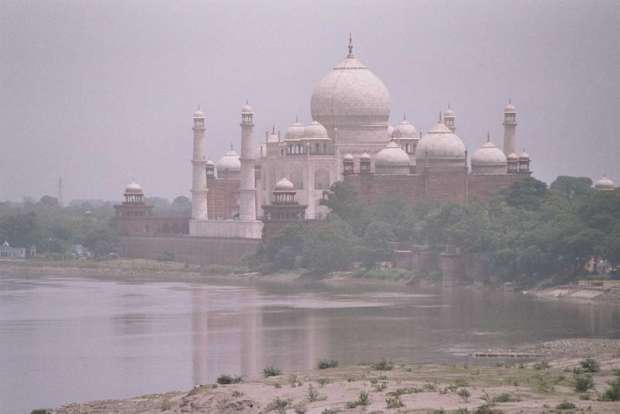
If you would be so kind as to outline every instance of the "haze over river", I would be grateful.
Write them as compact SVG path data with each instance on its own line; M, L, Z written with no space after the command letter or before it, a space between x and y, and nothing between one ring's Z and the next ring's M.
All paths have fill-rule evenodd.
M343 365L389 358L397 361L438 362L469 360L472 351L566 337L620 337L620 306L546 302L515 293L458 289L427 291L398 287L384 289L361 287L334 288L296 284L227 286L209 283L136 283L73 278L15 278L0 275L0 413L21 414L39 407L55 407L69 402L126 397L143 394L191 388L194 384L214 382L218 374L227 373L252 378L260 377L263 367L273 365L283 370L312 369L321 358L336 359Z

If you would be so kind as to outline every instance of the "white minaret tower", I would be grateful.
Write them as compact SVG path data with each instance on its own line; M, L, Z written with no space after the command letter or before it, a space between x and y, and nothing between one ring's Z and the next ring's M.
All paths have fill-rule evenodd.
M510 98L508 102L504 109L504 120L503 124L504 128L504 132L503 151L507 157L511 154L516 153L516 125L517 127L516 114L517 114L516 109L514 105L512 105Z
M198 109L193 115L193 130L194 136L192 165L193 169L192 190L191 188L192 198L192 213L191 218L194 220L208 220L207 199L206 157L205 154L205 127L204 123L205 119L204 114Z
M254 112L247 102L242 108L241 117L241 149L240 160L241 164L240 179L240 220L245 221L256 221L256 200L255 177L255 164L254 151L252 139L253 128L254 124L253 120Z
M443 113L443 117L444 123L451 131L453 133L455 133L456 129L456 123L455 125L456 116L455 111L451 109L450 105L448 105L448 109Z

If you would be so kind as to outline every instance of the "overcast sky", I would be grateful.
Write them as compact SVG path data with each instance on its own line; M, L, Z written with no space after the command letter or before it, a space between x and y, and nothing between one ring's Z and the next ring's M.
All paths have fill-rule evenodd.
M356 55L386 83L392 98L391 124L399 122L404 111L418 129L427 130L449 103L457 114L457 131L471 153L485 140L486 132L501 146L503 107L510 96L518 111L517 142L531 154L536 178L550 181L558 175L609 176L620 183L620 135L617 130L620 107L620 1L288 1L48 1L0 0L0 200L55 194L58 177L64 177L65 199L84 198L119 199L126 184L132 179L142 184L147 194L169 197L189 193L191 183L192 113L199 103L206 115L208 158L217 160L231 143L238 149L240 140L239 111L247 98L255 109L257 141L273 123L284 131L297 114L304 123L310 122L310 99L313 85L345 56L348 33L352 31Z

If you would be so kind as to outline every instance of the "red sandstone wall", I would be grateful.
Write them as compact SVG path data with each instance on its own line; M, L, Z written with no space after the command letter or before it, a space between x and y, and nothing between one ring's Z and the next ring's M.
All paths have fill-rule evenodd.
M237 264L246 255L254 254L260 244L260 240L238 239L204 238L197 238L186 236L172 236L168 237L121 237L121 256L133 258L159 259L165 254L172 254L175 261L203 265L217 264L224 265Z
M396 197L402 197L413 203L424 196L424 183L421 176L415 175L381 175L369 174L367 175L350 175L344 177L344 181L352 185L358 193L361 200L369 204L373 204L380 200Z
M469 175L469 199L474 199L485 200L495 193L511 186L516 181L523 178L524 176L513 174L508 174L504 175Z
M363 201L369 204L373 204L382 199L398 196L412 203L425 198L438 201L462 203L469 199L486 199L494 193L508 187L517 180L523 177L518 175L467 175L464 171L445 173L437 172L426 175L362 175L358 174L345 176L344 181L354 187Z
M185 217L167 217L145 216L143 217L115 217L115 224L120 234L124 236L144 236L188 234L189 218Z

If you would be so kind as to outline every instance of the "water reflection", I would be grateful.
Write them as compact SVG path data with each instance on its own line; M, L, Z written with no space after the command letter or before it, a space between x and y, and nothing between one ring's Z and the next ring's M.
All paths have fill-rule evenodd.
M273 365L285 371L313 368L321 358L337 359L341 364L365 362L384 358L423 362L453 361L464 360L471 351L518 344L522 342L581 336L620 338L620 307L610 305L579 305L556 302L544 302L509 292L460 289L454 288L431 292L403 290L348 288L343 289L308 286L239 287L178 283L121 283L74 279L8 279L0 277L0 364L4 374L0 382L0 413L24 413L36 407L56 406L71 401L124 397L176 389L187 389L193 385L214 382L219 374L242 375L247 378L261 377L263 368Z

